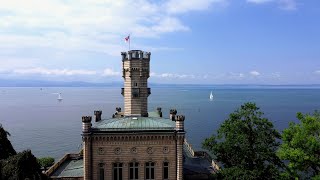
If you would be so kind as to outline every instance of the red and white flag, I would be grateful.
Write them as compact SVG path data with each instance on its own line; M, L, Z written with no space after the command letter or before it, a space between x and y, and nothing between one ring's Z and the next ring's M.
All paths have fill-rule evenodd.
M126 38L125 36L125 42L129 42L130 40L130 36L129 34Z

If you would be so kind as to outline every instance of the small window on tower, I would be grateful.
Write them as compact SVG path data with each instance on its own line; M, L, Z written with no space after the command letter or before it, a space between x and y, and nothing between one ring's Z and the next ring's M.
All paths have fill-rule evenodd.
M139 97L140 94L139 89L140 88L132 88L132 97Z
M132 84L133 87L137 87L138 85L138 83L134 81Z

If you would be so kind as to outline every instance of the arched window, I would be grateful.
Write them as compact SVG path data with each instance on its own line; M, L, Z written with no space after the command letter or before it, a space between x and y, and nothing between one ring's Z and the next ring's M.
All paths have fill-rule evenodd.
M163 165L163 180L168 180L169 178L169 163L168 162L164 162Z
M104 173L105 169L104 168L104 164L103 163L99 163L99 180L104 180L104 175L105 177Z
M123 178L122 173L123 163L113 163L113 180L122 180Z
M137 180L139 179L138 175L138 171L139 163L135 162L131 162L130 164L129 162L129 179L132 180Z
M155 171L154 173L155 169L155 163L153 162L147 162L145 166L145 174L146 180L154 180L155 178Z

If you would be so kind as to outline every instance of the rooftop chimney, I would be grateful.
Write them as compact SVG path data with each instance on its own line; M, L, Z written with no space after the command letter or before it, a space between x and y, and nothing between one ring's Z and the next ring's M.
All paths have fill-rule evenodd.
M160 107L157 108L157 113L158 113L161 118L162 116L162 108Z
M177 110L175 109L170 109L170 120L175 121L175 117L177 113Z
M96 110L98 111L94 111L95 118L95 122L97 122L101 120L102 111L100 110Z

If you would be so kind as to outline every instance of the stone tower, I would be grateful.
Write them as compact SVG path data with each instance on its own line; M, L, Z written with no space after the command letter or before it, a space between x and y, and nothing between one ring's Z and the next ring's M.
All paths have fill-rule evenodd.
M146 52L139 50L129 50L131 51L121 53L122 56L123 68L124 87L121 93L124 97L124 116L137 116L148 117L148 97L151 93L150 88L149 89L147 81L150 75L150 58L151 54L150 52Z

